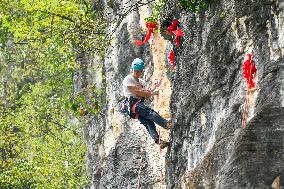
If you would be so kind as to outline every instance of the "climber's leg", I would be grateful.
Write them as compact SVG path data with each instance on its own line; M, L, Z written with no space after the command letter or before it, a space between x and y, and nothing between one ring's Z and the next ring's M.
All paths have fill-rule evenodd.
M136 111L139 115L139 117L143 117L144 118L152 121L164 128L167 129L168 129L168 121L162 117L156 112L152 109L144 105L144 103L140 102L139 102L136 107Z
M156 143L159 139L159 136L156 130L156 127L154 122L150 120L143 117L139 116L138 120L145 126L147 130L150 135L154 140Z

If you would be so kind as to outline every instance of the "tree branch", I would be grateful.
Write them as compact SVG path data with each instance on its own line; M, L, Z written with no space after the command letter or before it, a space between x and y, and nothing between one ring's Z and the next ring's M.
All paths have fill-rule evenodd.
M155 1L156 0L150 0L150 1L146 3L140 2L138 2L131 6L129 6L126 8L130 7L127 11L122 14L118 14L119 18L118 17L117 23L113 30L109 33L110 34L105 37L108 38L108 37L111 38L111 37L116 31L118 27L121 23L124 18L129 14L136 9L138 10L138 8L143 6L146 5L147 5Z
M87 11L89 8L88 3L84 0L82 0L85 5L87 7Z
M45 13L47 13L53 16L56 16L69 21L75 23L76 23L74 20L66 16L62 15L47 11L41 11L40 9L40 12Z
M51 25L50 23L51 30L50 33L52 37L53 29L54 16L52 16Z

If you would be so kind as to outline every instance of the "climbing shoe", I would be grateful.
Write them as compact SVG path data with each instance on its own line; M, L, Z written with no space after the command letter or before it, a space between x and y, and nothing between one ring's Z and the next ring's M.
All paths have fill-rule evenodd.
M170 143L162 140L160 140L159 143L161 149L165 149L163 148L168 147L170 146Z
M166 125L166 129L168 129L168 130L172 128L174 124L174 121L173 120L169 120Z

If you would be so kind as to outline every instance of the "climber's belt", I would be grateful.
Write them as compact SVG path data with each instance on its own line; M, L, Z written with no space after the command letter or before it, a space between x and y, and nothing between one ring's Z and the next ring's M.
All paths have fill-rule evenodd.
M144 98L140 98L131 96L126 98L128 100L129 104L129 108L128 113L131 118L138 119L139 115L136 111L136 107L139 102L144 102Z

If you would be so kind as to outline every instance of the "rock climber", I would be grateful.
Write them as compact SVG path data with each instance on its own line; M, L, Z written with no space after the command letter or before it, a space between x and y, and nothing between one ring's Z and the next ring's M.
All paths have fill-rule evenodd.
M155 143L160 144L160 148L164 148L170 145L170 143L160 139L156 129L155 123L165 129L170 129L173 125L172 121L168 121L162 117L156 112L152 109L148 107L144 104L145 99L149 99L153 95L157 95L157 93L152 90L145 88L145 82L141 78L145 67L143 61L139 57L133 60L131 67L131 74L125 77L123 81L123 92L127 102L129 111L128 112L131 118L138 119L146 128L151 137L154 139Z

